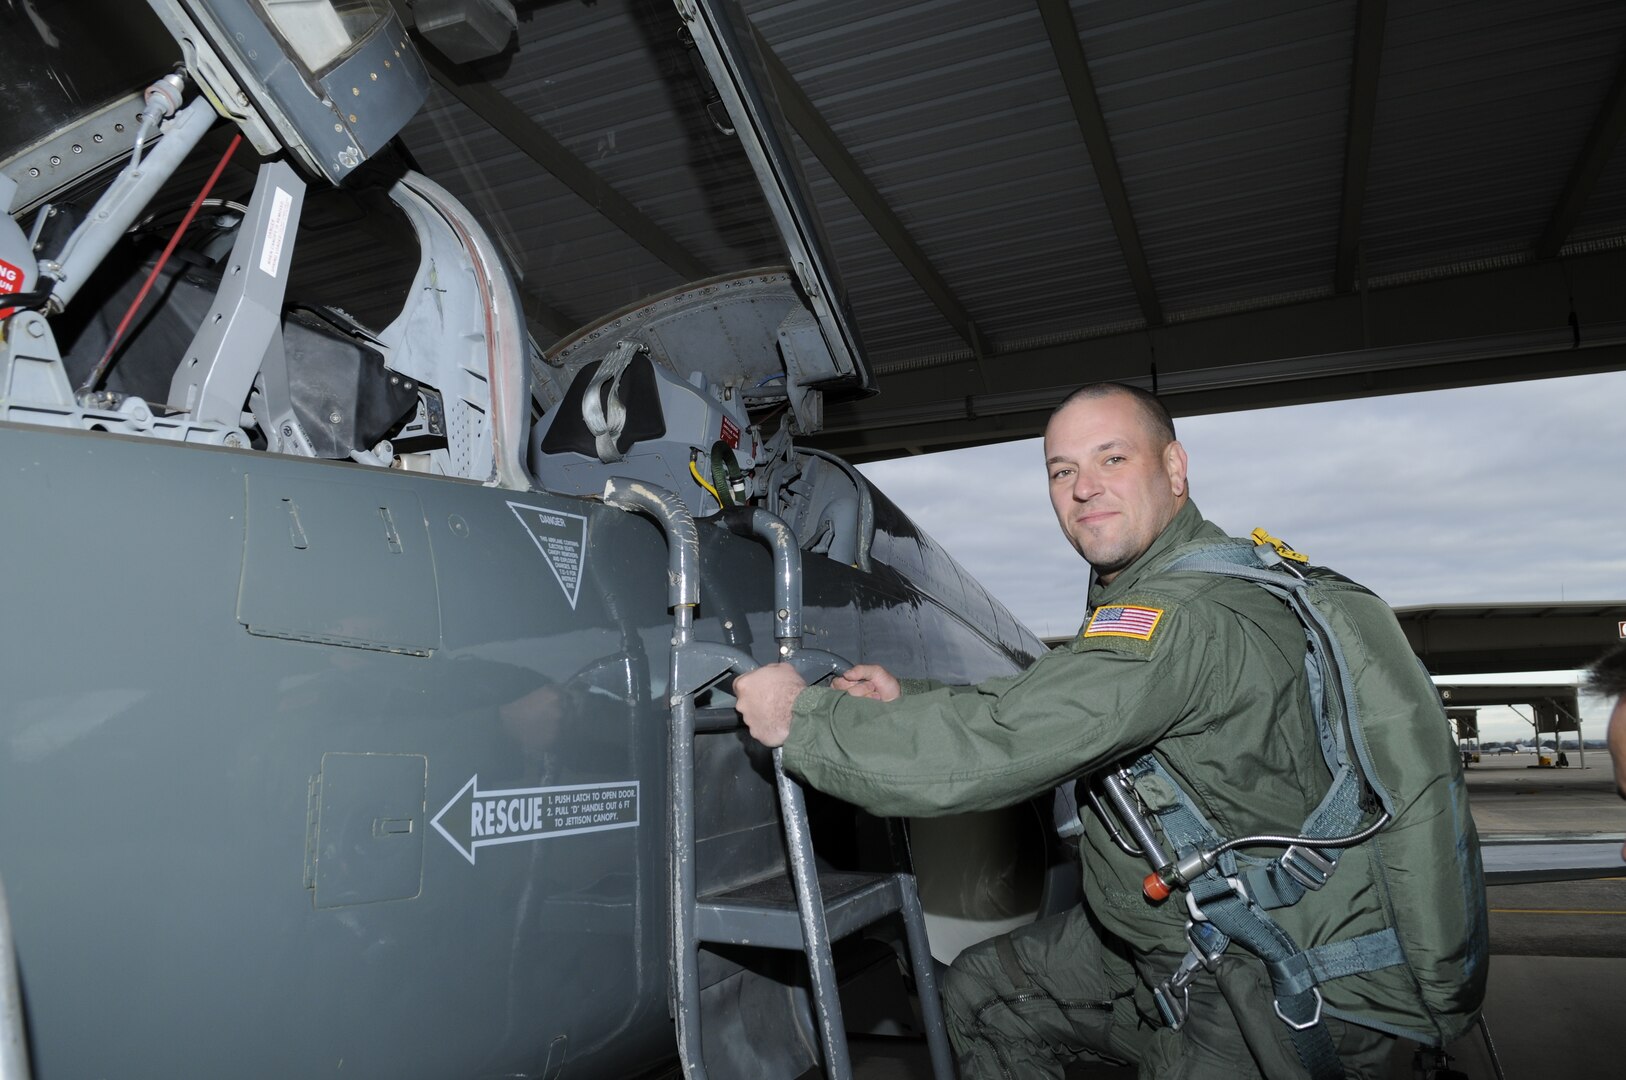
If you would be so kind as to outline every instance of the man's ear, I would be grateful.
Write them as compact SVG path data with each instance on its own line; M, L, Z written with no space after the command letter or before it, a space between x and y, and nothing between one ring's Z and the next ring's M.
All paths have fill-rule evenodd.
M1163 450L1163 463L1170 485L1172 494L1178 497L1187 495L1187 454L1179 441L1171 441Z

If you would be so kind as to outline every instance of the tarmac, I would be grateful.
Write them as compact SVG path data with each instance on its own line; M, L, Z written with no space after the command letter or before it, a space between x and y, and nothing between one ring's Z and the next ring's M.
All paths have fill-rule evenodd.
M1618 874L1584 880L1526 884L1492 884L1488 888L1492 961L1485 1016L1507 1078L1605 1078L1626 1074L1619 1040L1620 1004L1626 997L1626 862ZM1608 753L1597 749L1586 753L1586 768L1579 768L1578 754L1568 754L1572 768L1534 768L1532 753L1488 756L1467 770L1471 809L1483 841L1540 837L1561 840L1606 836L1618 842L1626 837L1626 802L1617 793ZM1470 1038L1452 1045L1453 1067L1471 1077L1494 1077L1482 1040ZM1392 1077L1412 1077L1409 1054Z
M1557 882L1494 884L1487 887L1492 961L1484 1015L1505 1075L1510 1080L1532 1080L1556 1075L1572 1080L1626 1076L1621 1025L1621 1003L1626 1000L1626 864L1617 873ZM1547 839L1559 842L1608 839L1617 845L1626 840L1626 802L1617 793L1607 752L1588 751L1584 770L1570 753L1571 769L1536 768L1533 754L1490 755L1466 771L1473 817L1484 842ZM927 1080L931 1075L923 1045L910 1039L859 1037L852 1042L855 1080ZM1475 1080L1497 1077L1478 1029L1447 1048L1452 1068ZM1413 1045L1403 1041L1396 1046L1389 1075L1392 1080L1421 1077ZM1066 1080L1132 1079L1134 1069L1073 1066Z

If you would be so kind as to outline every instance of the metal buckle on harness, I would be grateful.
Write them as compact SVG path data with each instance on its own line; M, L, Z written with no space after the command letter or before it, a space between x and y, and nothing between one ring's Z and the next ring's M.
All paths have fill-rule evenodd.
M1315 999L1315 1010L1313 1015L1308 1021L1301 1023L1296 1022L1288 1018L1282 1011L1278 1000L1273 1000L1273 1009L1278 1017L1292 1029L1296 1031L1308 1030L1321 1022L1322 1016L1323 999L1318 987L1311 986L1311 991Z
M1327 857L1314 848L1293 845L1287 848L1278 861L1283 870L1296 881L1309 890L1316 891L1325 885L1336 868L1336 861Z
M1186 987L1179 987L1179 998L1173 997L1172 988L1168 981L1153 989L1154 1000L1165 1022L1170 1029L1177 1032L1181 1030L1189 1014L1189 993Z
M1192 932L1194 925L1188 923L1187 934L1190 946L1174 973L1153 989L1154 1000L1170 1029L1179 1032L1189 1014L1189 986L1200 970L1211 970L1223 950L1209 950L1201 947Z
M1229 946L1229 939L1220 931L1209 923L1188 925L1186 929L1190 950L1187 956L1195 956L1203 969L1211 973L1215 971L1219 959ZM1210 934L1219 939L1217 943L1211 939Z

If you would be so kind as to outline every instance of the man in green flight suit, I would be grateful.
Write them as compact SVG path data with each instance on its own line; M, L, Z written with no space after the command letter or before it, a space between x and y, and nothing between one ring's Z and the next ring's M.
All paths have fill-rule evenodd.
M758 741L783 748L785 765L815 786L884 816L928 816L1006 806L1153 747L1224 834L1234 836L1292 828L1315 808L1327 785L1306 686L1304 633L1296 617L1263 590L1244 582L1207 575L1163 575L1159 569L1182 544L1224 539L1189 500L1186 454L1160 401L1133 387L1099 383L1077 391L1053 413L1043 439L1051 500L1063 531L1093 570L1088 619L1077 637L1018 675L961 688L896 678L878 665L858 665L828 687L808 687L788 664L768 665L735 681L739 712ZM942 985L950 1030L965 1078L1059 1077L1069 1061L1137 1062L1141 1077L1303 1077L1287 1026L1273 1012L1271 984L1261 961L1234 947L1189 986L1189 1016L1178 1033L1158 1022L1150 989L1167 979L1187 952L1186 907L1177 897L1155 906L1141 895L1147 864L1117 848L1100 819L1087 814L1082 851L1086 905L963 951ZM1328 1019L1337 1054L1350 1077L1386 1075L1390 1036Z

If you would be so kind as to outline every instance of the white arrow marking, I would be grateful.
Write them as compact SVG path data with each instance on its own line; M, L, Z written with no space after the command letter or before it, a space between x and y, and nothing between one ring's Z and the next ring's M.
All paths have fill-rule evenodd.
M636 827L640 819L640 782L635 780L588 784L481 791L473 775L431 820L431 825L473 865L477 848L545 839L553 837ZM444 825L442 821L454 807L466 802L467 810L460 822L455 815ZM453 828L467 835L454 835Z

